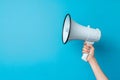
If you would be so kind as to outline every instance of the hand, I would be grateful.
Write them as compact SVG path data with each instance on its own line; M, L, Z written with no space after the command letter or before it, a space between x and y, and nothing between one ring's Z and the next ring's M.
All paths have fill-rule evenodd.
M95 58L94 57L94 47L90 44L84 43L83 49L82 52L83 53L89 54L87 58L88 63L91 59Z

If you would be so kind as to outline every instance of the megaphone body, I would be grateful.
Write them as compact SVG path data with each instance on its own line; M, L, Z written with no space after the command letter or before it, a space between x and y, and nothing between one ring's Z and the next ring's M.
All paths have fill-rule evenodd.
M89 44L94 44L94 42L99 41L101 36L101 32L98 28L94 29L95 28L90 28L89 24L87 27L79 24L72 20L70 15L68 13L65 17L63 26L62 39L62 40L65 45L68 41L73 40L83 40L87 42ZM88 61L86 59L88 55L89 54L83 53L82 59L85 61Z

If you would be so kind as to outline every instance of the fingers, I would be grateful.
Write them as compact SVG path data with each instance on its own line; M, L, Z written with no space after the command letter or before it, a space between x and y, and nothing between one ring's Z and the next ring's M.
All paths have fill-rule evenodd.
M94 47L90 44L84 43L84 45L82 51L84 53L93 53L94 51Z
M85 43L84 42L84 47L88 49L92 49L93 48L94 49L93 45Z
M90 49L89 45L84 45L83 47L87 49Z
M90 51L84 48L83 47L82 53L89 53Z
M83 53L89 53L90 51L90 49L88 47L84 46L82 50Z
M94 48L93 45L88 45L91 51L92 50L93 52Z

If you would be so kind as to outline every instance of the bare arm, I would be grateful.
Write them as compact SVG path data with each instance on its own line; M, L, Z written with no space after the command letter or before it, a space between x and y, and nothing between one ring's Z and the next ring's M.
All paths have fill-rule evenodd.
M108 80L108 79L102 71L97 62L95 58L94 57L94 47L91 45L89 45L85 43L83 49L83 53L89 53L89 57L88 55L87 60L88 61L92 69L97 80Z

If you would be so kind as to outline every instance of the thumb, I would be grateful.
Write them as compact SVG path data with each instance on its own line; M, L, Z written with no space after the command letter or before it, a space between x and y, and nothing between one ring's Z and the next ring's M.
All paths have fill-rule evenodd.
M94 52L94 47L91 45L89 45L90 50L89 54L93 54Z

